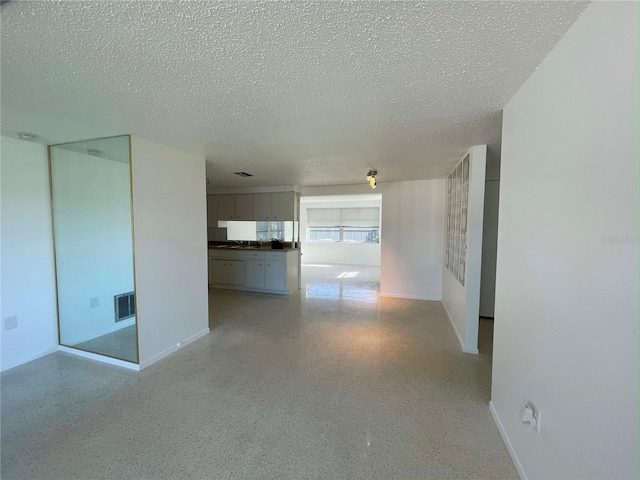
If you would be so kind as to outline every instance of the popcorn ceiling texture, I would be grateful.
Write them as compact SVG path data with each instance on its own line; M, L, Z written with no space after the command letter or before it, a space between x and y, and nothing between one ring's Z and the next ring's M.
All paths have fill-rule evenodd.
M2 130L10 136L17 131L33 132L50 144L129 133L198 155L207 156L211 186L312 185L362 183L369 167L377 168L380 182L443 177L471 145L500 142L502 108L584 9L586 2L211 2L200 1L10 2L2 7L1 61L2 71ZM244 179L231 174L241 170L255 175Z

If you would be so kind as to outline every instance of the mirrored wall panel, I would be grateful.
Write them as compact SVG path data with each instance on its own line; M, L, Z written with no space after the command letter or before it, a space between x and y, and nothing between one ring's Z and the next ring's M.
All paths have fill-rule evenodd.
M51 182L58 302L60 344L98 354L138 363L134 278L130 165L130 136L121 136L59 145L50 147Z

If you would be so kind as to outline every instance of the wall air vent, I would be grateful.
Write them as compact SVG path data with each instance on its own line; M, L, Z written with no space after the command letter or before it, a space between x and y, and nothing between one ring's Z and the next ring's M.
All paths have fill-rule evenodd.
M233 173L242 177L249 177L253 176L253 175L246 172L235 172Z
M134 316L135 314L135 303L134 292L130 292L114 296L115 308L115 321L118 322Z

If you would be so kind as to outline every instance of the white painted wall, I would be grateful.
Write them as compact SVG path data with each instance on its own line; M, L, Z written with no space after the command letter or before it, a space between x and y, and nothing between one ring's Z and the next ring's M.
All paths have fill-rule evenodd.
M19 328L6 331L1 329L1 367L3 371L57 350L58 346L50 204L50 196L47 151L45 146L2 136L0 149L1 175L0 201L1 207L1 318L17 315Z
M178 342L188 342L208 332L207 241L205 159L174 150L137 137L132 137L132 158L136 286L140 357L141 368L174 351Z
M638 2L594 2L589 6L504 109L492 394L492 407L524 476L533 479L638 479L638 140ZM530 400L542 411L542 429L539 435L518 420L520 406Z
M478 353L478 335L482 248L484 197L485 186L486 156L487 150L486 145L473 146L469 151L470 161L469 183L467 217L467 241L466 274L465 285L461 284L448 269L443 266L443 276L442 301L463 350L468 353Z
M302 256L303 264L347 264L380 266L381 250L380 243L346 243L342 242L330 243L307 242L306 236L307 220L307 208L345 208L374 207L381 208L381 195L371 195L375 198L366 198L362 196L322 197L303 197L300 206Z
M442 296L442 281L445 202L445 179L388 183L381 190L383 197L382 212L381 267L380 295L391 296L432 300L440 300Z
M442 286L445 179L379 183L375 193L382 194L380 295L433 300L441 300ZM367 183L360 185L320 187L302 187L302 196L369 194L373 191Z
M133 262L131 220L131 197L129 164L55 147L51 147L53 200L55 223L55 244L61 344L72 346L134 324L133 318L116 323L114 296L133 291ZM128 152L128 137L122 137L111 141L126 143ZM96 296L99 301L98 307L91 307L90 300Z

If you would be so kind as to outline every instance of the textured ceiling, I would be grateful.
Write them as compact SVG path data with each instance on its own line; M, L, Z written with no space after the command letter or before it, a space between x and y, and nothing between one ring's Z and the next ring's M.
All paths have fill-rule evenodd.
M212 186L316 185L361 183L369 168L377 168L379 182L442 177L470 145L500 142L501 109L588 4L569 2L269 2L39 1L6 3L2 8L1 77L2 132L10 135L19 130L34 133L50 144L129 133L208 158L207 171ZM231 174L235 171L249 171L254 177L244 179Z

